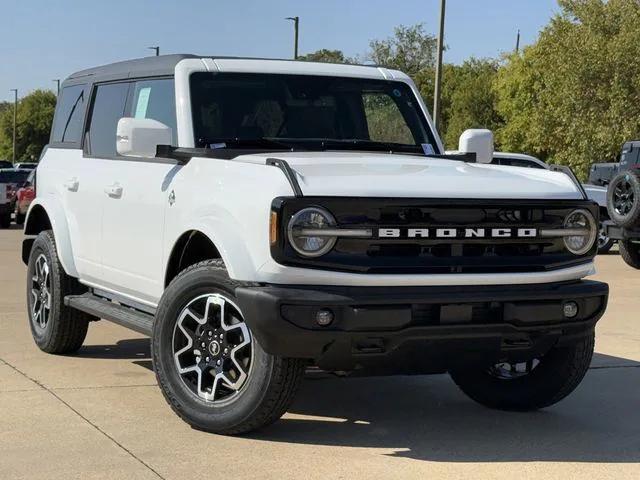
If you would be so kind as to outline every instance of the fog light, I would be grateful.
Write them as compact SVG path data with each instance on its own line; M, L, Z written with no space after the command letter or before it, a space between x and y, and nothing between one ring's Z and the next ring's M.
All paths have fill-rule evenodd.
M566 302L563 306L563 312L565 317L568 318L574 318L578 313L578 307L577 303L573 301L568 301L570 302Z
M334 315L332 311L328 309L321 309L316 312L316 321L318 325L323 326L327 326L332 323L334 319Z

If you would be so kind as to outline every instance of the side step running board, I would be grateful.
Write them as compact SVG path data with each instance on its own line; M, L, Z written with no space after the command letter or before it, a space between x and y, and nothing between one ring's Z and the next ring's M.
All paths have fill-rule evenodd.
M82 295L67 295L64 300L65 305L115 323L148 336L151 336L153 322L154 316L110 301L91 293L87 293Z

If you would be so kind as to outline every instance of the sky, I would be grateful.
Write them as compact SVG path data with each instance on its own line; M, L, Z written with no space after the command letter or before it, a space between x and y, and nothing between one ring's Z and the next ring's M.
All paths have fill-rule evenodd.
M13 100L12 88L18 88L20 97L37 88L55 89L54 79L63 79L75 71L99 65L154 54L146 47L159 45L162 53L186 53L291 58L293 49L293 24L283 18L296 15L300 17L300 54L308 53L322 48L340 49L350 56L365 54L370 40L391 36L394 26L424 23L427 32L437 33L440 0L135 0L3 0L0 34L0 100ZM534 42L539 32L558 9L556 0L448 0L445 33L445 62L460 63L470 56L495 57L514 48L517 29L521 30L521 46Z

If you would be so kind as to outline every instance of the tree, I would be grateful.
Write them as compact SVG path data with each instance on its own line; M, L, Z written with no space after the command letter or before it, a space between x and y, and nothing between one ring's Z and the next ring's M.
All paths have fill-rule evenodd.
M419 24L408 27L401 25L395 28L393 36L383 40L372 40L369 45L371 50L367 53L366 58L376 64L386 67L400 70L410 75L415 75L423 70L434 66L436 55L437 42L435 36L424 32L424 24Z
M18 103L16 147L16 158L30 160L38 158L44 146L48 143L56 102L56 97L51 91L37 90L22 98ZM8 108L0 113L0 157L12 158L13 118L13 108Z
M334 63L354 63L354 60L347 57L344 54L341 50L320 49L314 52L304 55L299 56L298 60L315 62Z
M592 162L615 161L623 141L640 137L640 3L636 0L559 0L561 10L542 31L538 40L533 46L525 48L521 55L514 54L506 58L504 67L500 69L496 84L497 108L505 123L497 134L505 149L528 152L571 167L584 179Z

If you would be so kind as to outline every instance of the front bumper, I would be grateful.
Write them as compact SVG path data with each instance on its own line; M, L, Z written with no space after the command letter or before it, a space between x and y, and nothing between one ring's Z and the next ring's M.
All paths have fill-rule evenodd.
M266 352L279 356L312 359L320 367L329 370L352 370L362 367L387 373L435 373L482 362L488 365L501 361L524 361L542 354L558 343L574 341L591 332L605 310L608 298L608 284L591 281L575 281L551 284L449 287L408 287L250 286L237 288L236 294L247 323ZM314 318L319 309L331 309L335 319L329 326L320 327ZM563 316L563 305L568 301L575 301L579 306L577 316L570 319Z

